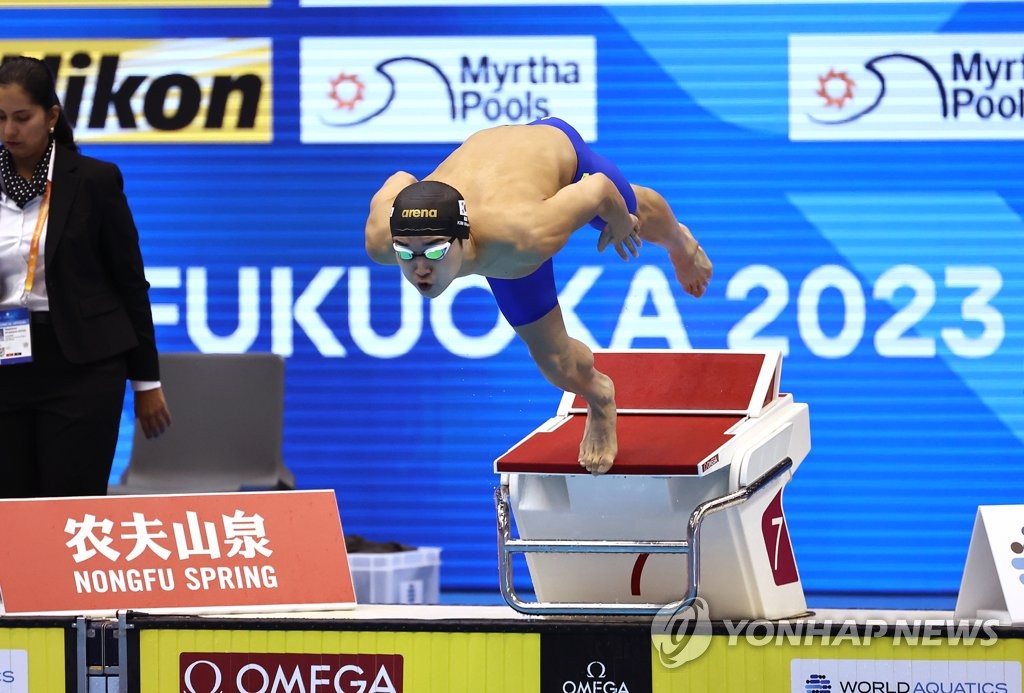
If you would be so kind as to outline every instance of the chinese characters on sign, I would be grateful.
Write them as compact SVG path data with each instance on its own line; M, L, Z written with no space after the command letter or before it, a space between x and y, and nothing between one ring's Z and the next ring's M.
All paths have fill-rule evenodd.
M334 491L287 491L283 492L125 496L12 500L0 501L0 579L5 613L75 613L134 609L176 611L185 613L352 608L356 603ZM4 528L29 528L33 531L4 531Z
M73 536L65 545L73 549L73 560L92 569L74 571L75 585L77 592L173 591L181 578L188 590L274 588L278 585L273 565L254 563L250 565L186 567L178 578L172 568L93 568L97 561L115 563L122 558L128 564L148 552L165 562L175 555L183 562L194 556L206 556L211 559L238 556L247 559L272 556L263 519L259 514L248 516L239 509L232 515L220 515L221 522L201 521L196 511L185 511L185 522L170 522L173 540L163 528L166 523L160 519L148 519L144 513L133 512L131 520L119 523L119 527L110 519L100 519L89 513L80 520L68 518L64 531Z

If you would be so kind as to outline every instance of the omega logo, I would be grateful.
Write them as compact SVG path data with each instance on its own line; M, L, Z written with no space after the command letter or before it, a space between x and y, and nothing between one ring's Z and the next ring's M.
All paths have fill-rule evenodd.
M202 658L191 661L181 672L182 693L287 693L294 690L330 693L402 693L400 656L378 655L355 655L326 659L316 655L253 655L230 661L222 661L224 654L206 654Z
M607 679L607 667L603 662L595 660L589 663L586 668L586 679L581 681L566 680L562 686L563 693L629 693L629 689L625 682L620 683Z

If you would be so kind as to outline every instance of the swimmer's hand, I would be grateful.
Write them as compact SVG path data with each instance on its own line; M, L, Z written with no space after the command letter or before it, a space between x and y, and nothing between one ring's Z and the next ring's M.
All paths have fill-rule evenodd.
M601 233L598 240L598 252L602 252L609 244L613 244L621 259L628 261L630 255L635 258L639 256L639 248L643 245L639 233L639 219L631 213L629 217L631 224L629 228L619 227L613 228L613 224L608 224Z

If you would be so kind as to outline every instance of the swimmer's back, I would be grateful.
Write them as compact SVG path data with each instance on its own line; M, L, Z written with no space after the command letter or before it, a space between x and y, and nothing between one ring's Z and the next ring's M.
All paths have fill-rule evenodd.
M444 181L462 192L470 208L471 217L475 206L478 213L494 205L514 205L537 202L547 199L571 182L576 170L576 157L568 138L555 128L508 125L480 131L471 136L436 168L426 179Z

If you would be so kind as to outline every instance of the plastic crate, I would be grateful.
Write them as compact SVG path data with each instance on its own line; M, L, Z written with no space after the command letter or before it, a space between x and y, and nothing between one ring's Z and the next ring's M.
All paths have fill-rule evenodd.
M420 547L415 550L389 553L349 553L348 558L358 603L399 604L435 604L439 602L439 573L441 547Z

